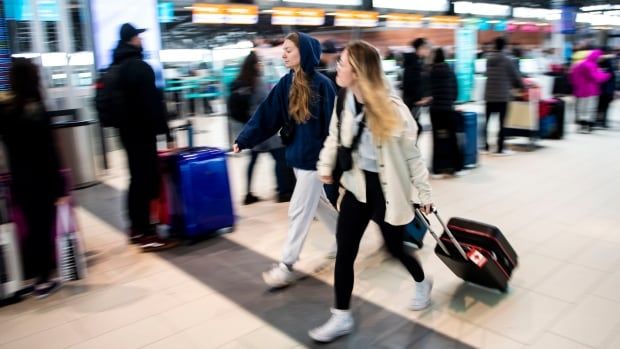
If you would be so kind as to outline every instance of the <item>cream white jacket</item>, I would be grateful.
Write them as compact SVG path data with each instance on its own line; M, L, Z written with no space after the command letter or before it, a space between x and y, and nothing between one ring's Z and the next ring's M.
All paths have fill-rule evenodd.
M417 135L417 126L409 110L399 96L391 95L392 104L403 121L403 126L400 130L396 130L393 137L379 144L375 141L375 146L379 170L378 174L386 201L385 222L395 226L409 224L414 218L412 203L417 202L424 204L432 204L431 187L428 180L429 174L420 152L415 144ZM338 131L336 110L334 109L330 124L329 133L319 157L317 165L317 171L320 176L331 176L336 163L338 143ZM361 202L366 202L366 189L365 176L359 166L359 154L354 150L353 155L353 168L342 175L341 184ZM352 142L357 125L355 120L355 103L353 93L348 91L341 116L341 129L340 138L344 146L350 146Z

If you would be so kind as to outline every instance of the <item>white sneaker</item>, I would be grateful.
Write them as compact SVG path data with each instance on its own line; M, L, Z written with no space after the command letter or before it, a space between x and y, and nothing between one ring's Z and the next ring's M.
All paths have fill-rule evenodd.
M422 310L430 306L431 302L431 292L433 285L433 279L427 276L422 282L416 282L415 294L410 306L410 310L418 311Z
M267 285L273 288L278 288L287 286L294 282L294 272L289 269L284 263L280 263L275 265L268 271L262 274L263 279Z
M432 174L430 175L431 179L437 180L446 178L446 175L444 174Z
M331 308L332 315L328 321L321 326L311 330L308 333L311 338L317 342L326 343L330 342L337 338L348 334L353 331L354 323L350 310L340 310Z

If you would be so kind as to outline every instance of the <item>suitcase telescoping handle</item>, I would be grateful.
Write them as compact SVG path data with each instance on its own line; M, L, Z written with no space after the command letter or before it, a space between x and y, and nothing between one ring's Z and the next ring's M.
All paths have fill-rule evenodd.
M187 142L189 148L193 148L193 136L194 132L193 125L190 119L184 124L179 126L173 127L169 130L172 132L182 131L186 131L188 139L187 140L188 144Z
M421 211L421 206L418 204L414 204L415 214L419 217L421 222L423 223L442 249L446 254L450 255L450 253L444 244L436 233L431 226L430 221L426 215ZM444 230L450 239L461 255L465 260L469 260L466 253L460 244L456 239L448 227L440 216L436 207L433 207L433 213L442 226Z

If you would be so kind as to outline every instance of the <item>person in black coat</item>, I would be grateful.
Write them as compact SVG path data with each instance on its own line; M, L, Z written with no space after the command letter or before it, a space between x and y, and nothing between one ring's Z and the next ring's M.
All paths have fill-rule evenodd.
M145 252L158 251L176 246L175 242L158 238L155 228L150 222L150 205L152 200L158 197L160 186L160 173L157 149L157 134L166 134L170 147L172 141L166 119L166 110L161 91L157 89L155 81L155 74L150 65L143 60L143 52L141 39L138 35L146 30L134 28L131 24L126 23L122 25L120 32L120 40L113 54L113 64L120 65L121 86L123 90L124 115L120 117L119 135L127 154L129 170L131 176L127 201L128 216L130 223L129 234L130 242L138 244Z
M608 127L607 119L609 107L615 96L616 86L616 82L615 71L612 58L608 57L604 57L599 63L599 67L604 71L610 74L611 77L605 82L601 85L601 94L598 101L598 112L596 122L597 126L604 128Z
M11 92L0 104L0 134L5 145L11 177L11 189L13 202L20 209L28 229L22 248L22 253L26 278L35 278L35 293L40 297L44 297L56 290L59 283L50 279L55 263L54 239L56 204L67 203L65 184L60 172L60 164L50 125L50 118L46 112L40 88L40 80L38 68L35 64L24 58L18 58L13 61L10 71Z
M418 38L411 43L416 52L403 54L403 67L402 98L404 102L410 110L418 126L418 137L422 130L421 124L419 120L421 113L422 107L428 105L430 101L429 78L425 63L425 60L430 53L429 45L426 39L422 38Z
M457 84L455 75L451 67L445 61L445 55L442 48L437 48L434 53L433 63L430 73L430 85L432 100L430 111L431 120L433 132L433 174L454 174L462 169L463 162L456 135L457 125L457 115L454 109L454 104L457 98Z

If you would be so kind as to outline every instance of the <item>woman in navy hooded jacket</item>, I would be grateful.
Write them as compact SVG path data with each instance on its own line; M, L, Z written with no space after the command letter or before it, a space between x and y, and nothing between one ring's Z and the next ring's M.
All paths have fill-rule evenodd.
M270 287L284 287L293 282L293 265L298 259L311 224L316 215L325 225L329 231L335 234L338 214L328 199L322 183L317 173L316 165L323 143L327 136L335 98L335 89L330 79L316 71L321 55L321 46L319 41L304 33L292 33L287 36L283 46L283 60L290 72L281 79L258 108L237 139L233 148L235 152L245 149L250 149L282 130L280 134L286 133L290 137L285 137L287 162L294 170L297 181L289 207L289 230L281 262L263 274L263 278ZM335 251L330 252L335 255Z

